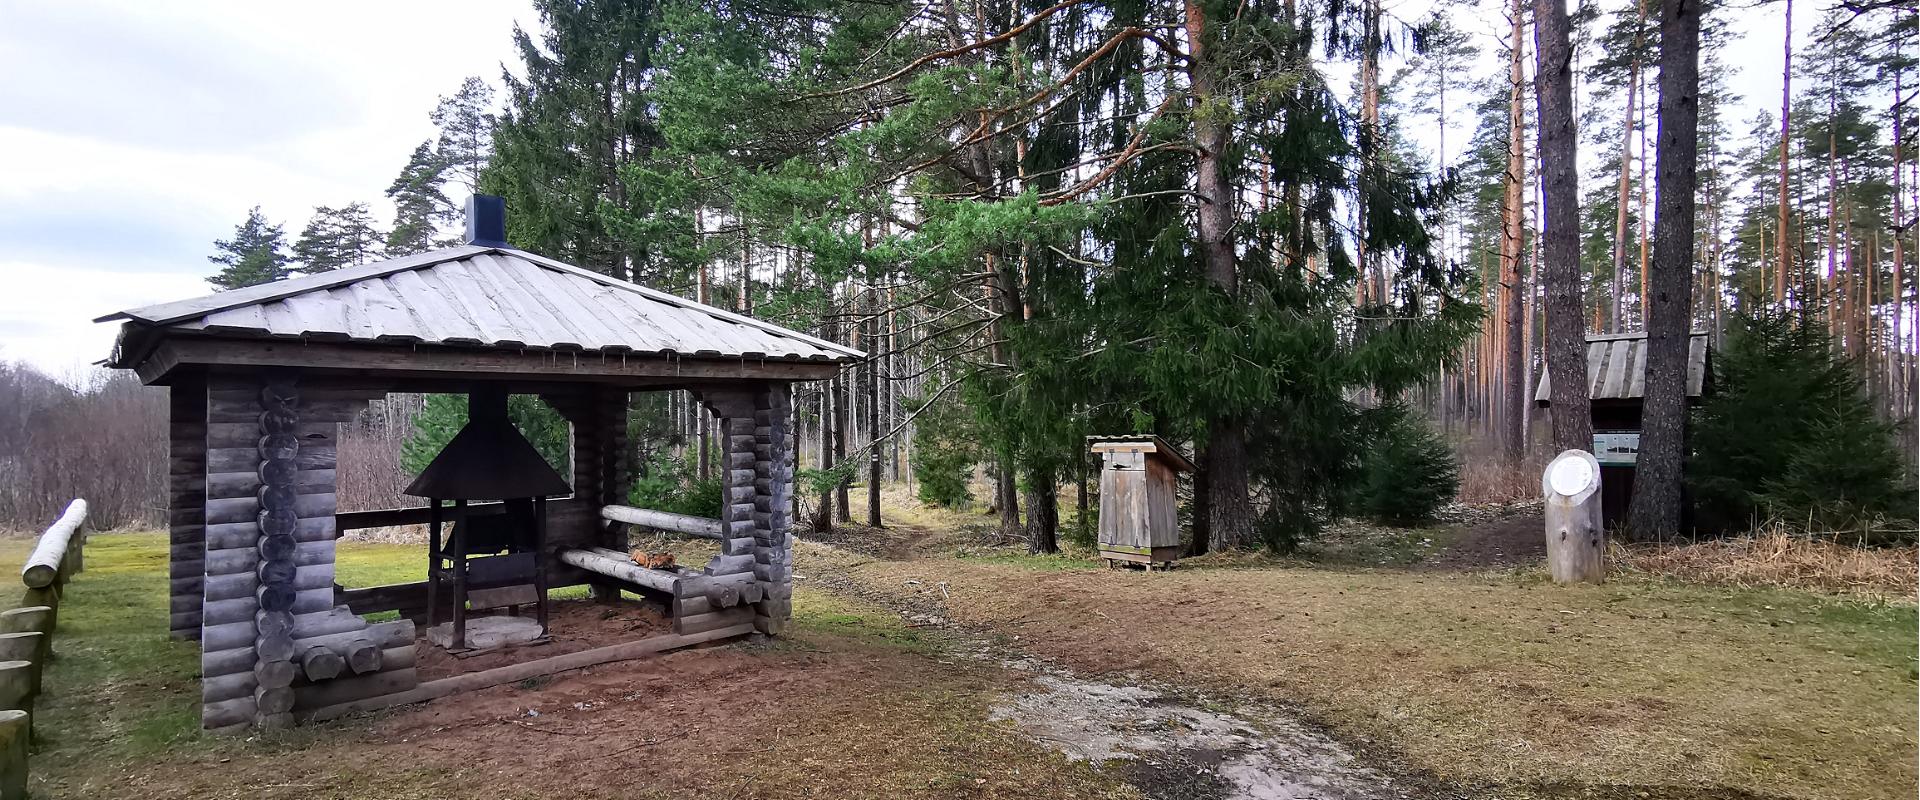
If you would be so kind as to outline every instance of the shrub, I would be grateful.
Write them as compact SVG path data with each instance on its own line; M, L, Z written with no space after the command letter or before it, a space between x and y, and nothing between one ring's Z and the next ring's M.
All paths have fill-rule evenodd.
M1459 466L1449 446L1421 417L1396 403L1361 412L1359 460L1354 481L1345 499L1349 511L1382 523L1397 525L1415 525L1431 520L1437 510L1453 500L1459 490Z
M961 449L943 447L927 443L915 449L910 460L918 486L917 495L923 503L939 505L951 508L963 508L971 502L970 479L975 462L974 454Z
M636 479L629 493L630 504L637 507L712 519L720 519L723 489L721 478L715 477L701 479L682 460L666 456L659 456L649 465L643 476Z
M971 502L970 480L974 467L981 459L980 441L983 435L977 422L959 402L951 399L936 399L930 404L919 398L909 398L904 401L908 411L917 415L913 450L910 462L918 488L918 497L922 502L954 508L963 508Z
M1903 525L1904 534L1888 534L1881 530L1887 520L1913 520L1915 508L1913 474L1894 446L1893 426L1876 419L1854 366L1835 357L1832 343L1822 327L1785 316L1743 316L1738 316L1713 367L1717 392L1694 415L1687 478L1695 505L1697 527L1709 533L1739 532L1768 519L1804 531L1861 531L1868 540L1890 541L1911 537L1911 525Z

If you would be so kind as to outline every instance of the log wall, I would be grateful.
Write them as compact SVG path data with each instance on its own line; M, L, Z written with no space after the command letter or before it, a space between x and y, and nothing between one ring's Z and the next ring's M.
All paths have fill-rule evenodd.
M350 690L312 690L334 681L380 676L379 687L413 684L411 626L404 643L383 649L365 621L334 600L335 478L338 424L352 419L379 390L330 386L289 371L266 374L215 374L204 383L199 427L179 421L192 418L191 395L180 393L174 427L176 518L190 517L197 488L200 521L197 538L177 527L173 553L176 623L194 614L202 649L202 723L209 729L232 730L290 725L301 694L317 692L325 699ZM201 475L196 486L182 477L182 465L192 463L196 431ZM197 567L198 605L181 599ZM315 651L329 649L337 659Z

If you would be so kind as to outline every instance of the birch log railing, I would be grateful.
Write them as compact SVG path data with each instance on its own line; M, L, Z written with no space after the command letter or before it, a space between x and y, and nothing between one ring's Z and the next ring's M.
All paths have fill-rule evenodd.
M52 655L51 642L57 619L57 609L67 583L84 568L82 553L86 538L83 526L87 509L84 499L74 499L59 519L42 534L22 568L21 579L26 588L19 606L0 612L0 800L22 800L27 796L28 750L33 729L33 706L40 692L45 665Z

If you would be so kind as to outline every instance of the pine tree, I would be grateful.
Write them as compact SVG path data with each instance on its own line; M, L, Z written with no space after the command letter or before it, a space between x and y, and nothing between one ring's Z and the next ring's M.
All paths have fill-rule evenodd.
M374 226L366 203L357 202L338 208L316 207L314 213L293 246L292 259L303 273L311 274L372 261L381 256L384 237Z
M448 167L429 142L422 142L415 149L400 173L386 191L386 195L394 203L396 210L394 221L386 241L386 252L395 257L428 251L436 247L437 221L450 205L443 191Z
M223 267L207 281L220 289L233 289L281 280L291 273L282 226L269 223L262 214L260 206L253 206L246 220L236 228L233 238L215 241L216 254L209 257L209 261Z

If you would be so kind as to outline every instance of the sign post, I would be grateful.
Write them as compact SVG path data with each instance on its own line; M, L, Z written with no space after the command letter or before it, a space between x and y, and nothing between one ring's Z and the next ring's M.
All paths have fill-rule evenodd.
M1603 582L1605 574L1605 532L1602 524L1600 494L1601 476L1599 465L1593 454L1582 450L1567 450L1550 462L1543 476L1543 492L1545 496L1545 529L1548 567L1554 583Z

